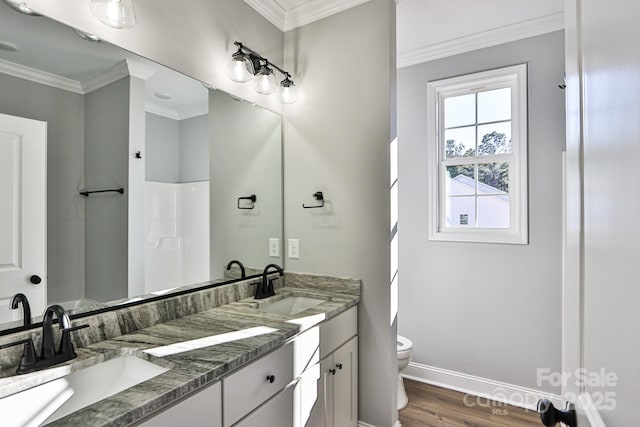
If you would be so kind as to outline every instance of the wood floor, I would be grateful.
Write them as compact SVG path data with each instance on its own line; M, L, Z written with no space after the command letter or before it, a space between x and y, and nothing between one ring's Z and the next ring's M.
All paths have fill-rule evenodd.
M529 411L519 408L470 396L465 398L465 394L406 379L404 381L409 401L407 407L400 412L400 420L403 427L505 427L542 427L538 414L534 411Z

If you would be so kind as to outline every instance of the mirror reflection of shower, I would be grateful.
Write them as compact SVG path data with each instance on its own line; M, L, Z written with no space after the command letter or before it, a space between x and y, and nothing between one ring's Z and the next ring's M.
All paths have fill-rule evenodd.
M208 120L207 92L203 87L203 100L204 104L181 111L158 105L147 105L146 111L145 204L145 293L164 291L168 288L207 281L210 277L209 264L209 171ZM160 100L167 99L170 94L155 94Z

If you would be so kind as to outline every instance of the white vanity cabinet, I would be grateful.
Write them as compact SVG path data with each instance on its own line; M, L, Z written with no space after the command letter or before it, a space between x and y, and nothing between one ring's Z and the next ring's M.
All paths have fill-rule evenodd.
M301 348L309 348L309 343L314 335L319 335L319 340L315 355L310 359L305 359L307 366L300 376L295 392L295 427L341 427L356 426L358 421L358 351L357 328L357 310L355 307L321 325L318 331L312 329L303 333L297 338Z
M197 392L140 424L146 427L166 427L187 424L191 426L228 427L341 427L356 426L358 417L358 362L357 307L353 307L340 315L300 333L285 344L275 350L228 375L219 382Z
M171 406L167 409L149 418L144 420L138 425L144 427L173 427L182 425L197 426L222 427L222 397L221 384L218 382L188 396L183 400Z

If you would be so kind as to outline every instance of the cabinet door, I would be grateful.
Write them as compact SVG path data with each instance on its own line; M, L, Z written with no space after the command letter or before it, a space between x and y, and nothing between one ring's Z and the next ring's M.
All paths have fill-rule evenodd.
M294 387L288 387L273 398L265 403L253 412L236 424L233 427L294 427L293 399Z
M333 426L340 427L357 426L358 422L358 344L357 337L355 337L333 353L333 362L331 380L332 380Z
M141 427L172 427L184 425L195 426L222 427L222 409L221 384L218 382L201 391L197 392L165 410L156 415L153 415L138 425Z
M331 381L329 370L333 365L333 357L329 356L306 370L301 376L296 389L295 403L296 427L328 427L331 418L329 415L332 410L328 405L329 401L326 399L329 397Z

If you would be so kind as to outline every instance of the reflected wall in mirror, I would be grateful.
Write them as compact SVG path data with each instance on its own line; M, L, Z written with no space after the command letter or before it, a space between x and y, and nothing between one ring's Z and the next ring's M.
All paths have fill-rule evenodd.
M282 265L282 256L269 257L269 238L282 239L281 116L234 99L222 92L208 90L199 82L103 41L94 43L72 29L47 18L21 15L0 1L0 117L0 223L0 330L22 325L21 310L9 310L10 297L20 291L30 299L34 315L41 314L45 306L59 302L76 313L103 307L107 301L131 299L148 293L170 294L172 288L231 277L224 267L233 258L259 270L272 261ZM254 209L237 209L237 198L256 194ZM40 139L31 144L27 137L39 124L47 126ZM46 166L29 161L32 148L46 159ZM115 192L80 195L81 191L123 188L123 194ZM41 190L33 181L40 179ZM25 227L31 220L36 226Z

